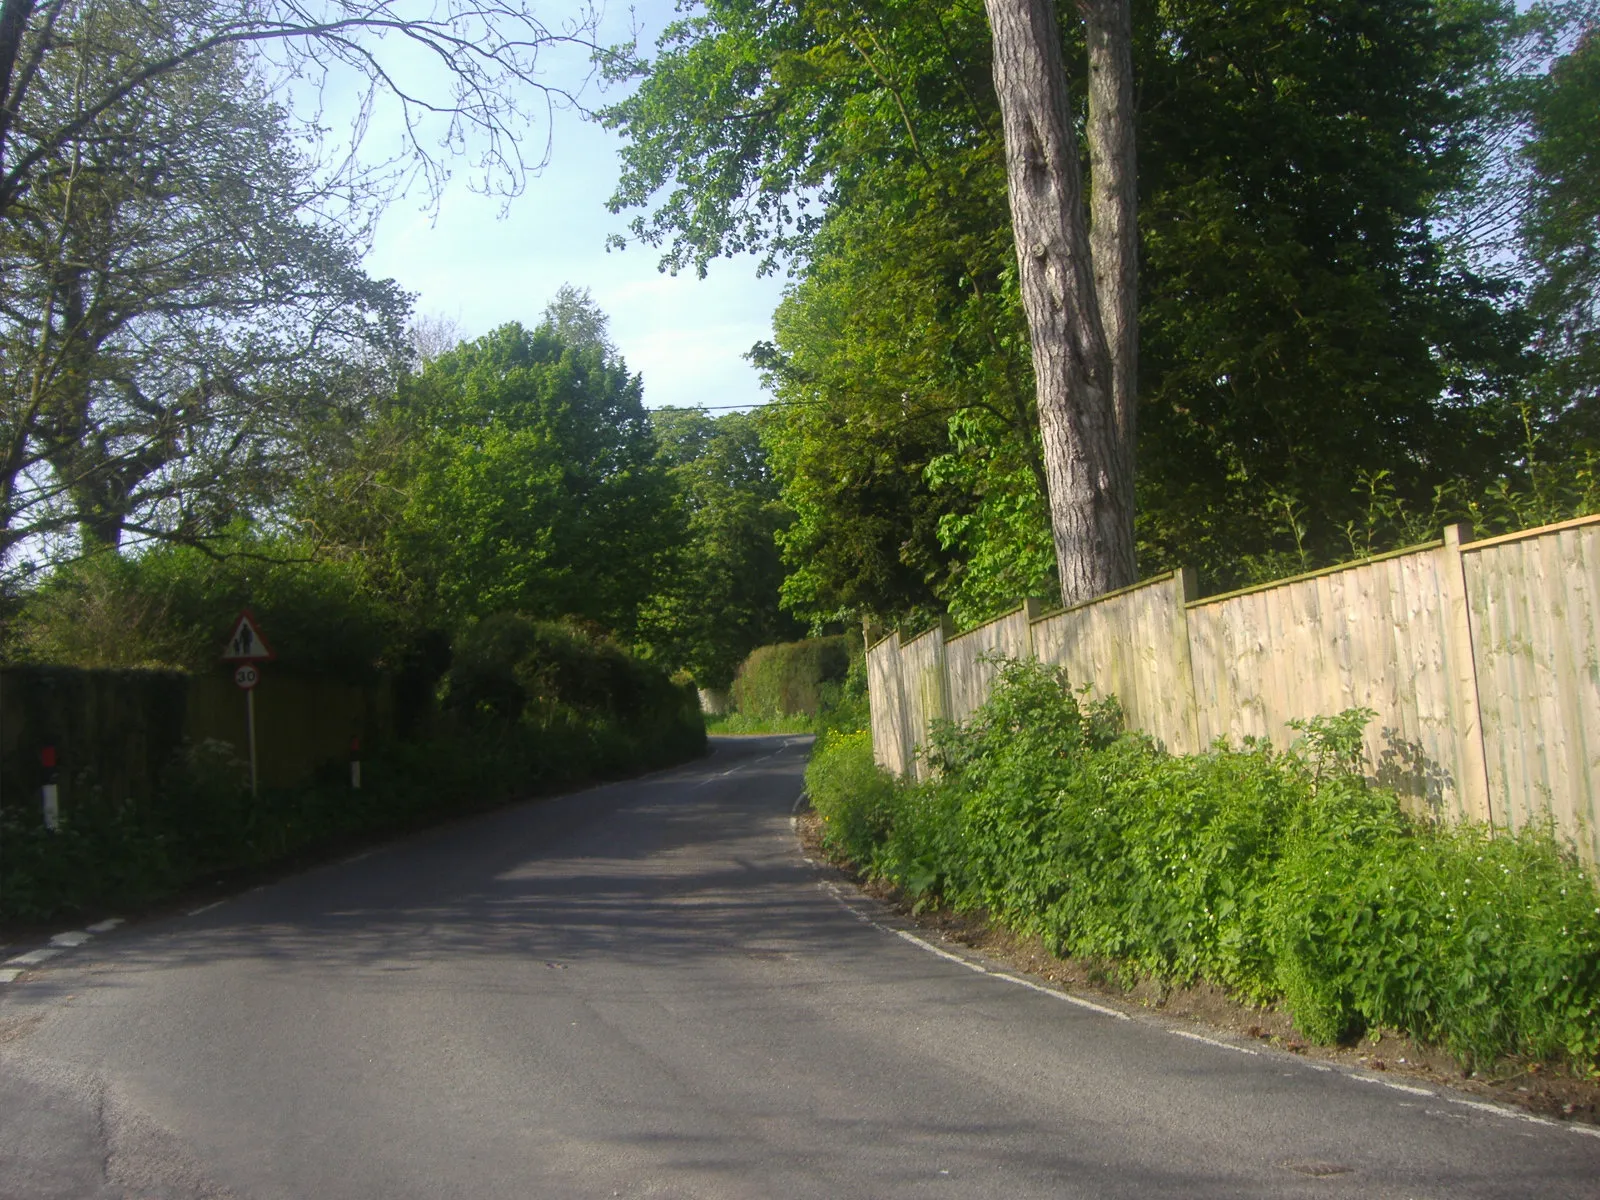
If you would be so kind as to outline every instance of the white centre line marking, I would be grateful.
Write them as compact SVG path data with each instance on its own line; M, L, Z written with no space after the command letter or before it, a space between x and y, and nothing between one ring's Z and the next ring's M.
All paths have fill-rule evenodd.
M197 916L204 913L221 906L225 902L222 900L218 900L190 911L185 916L192 917Z
M17 968L0 968L0 984L8 984L15 981L22 973L21 969Z
M90 941L93 935L85 931L69 931L54 935L51 939L51 945L66 948L76 948Z
M1177 1036L1216 1047L1247 1055L1257 1056L1260 1052L1249 1048L1233 1045L1223 1041L1181 1029L1172 1028L1167 1031Z
M89 933L100 934L108 933L124 923L122 918L113 917L87 926Z

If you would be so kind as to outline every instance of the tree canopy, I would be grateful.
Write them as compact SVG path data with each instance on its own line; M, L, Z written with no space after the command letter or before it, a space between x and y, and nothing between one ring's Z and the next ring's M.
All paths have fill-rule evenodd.
M1514 31L1511 7L1489 2L1266 0L1222 7L1196 2L1135 4L1133 33L1139 104L1140 320L1138 539L1141 572L1190 563L1215 587L1349 554L1348 526L1366 511L1360 480L1384 473L1398 503L1425 510L1445 485L1484 486L1516 453L1526 327L1504 278L1471 269L1450 254L1435 219L1478 170L1485 87ZM1021 320L985 22L973 5L878 2L848 7L717 0L667 32L637 94L606 113L628 140L614 207L641 207L633 234L662 246L666 266L704 268L721 253L756 248L798 273L762 356L777 396L766 434L796 522L786 537L789 602L805 612L866 611L891 618L950 605L974 618L1047 583L1053 567L1032 430L1031 366ZM1063 30L1069 62L1083 54L1070 21Z

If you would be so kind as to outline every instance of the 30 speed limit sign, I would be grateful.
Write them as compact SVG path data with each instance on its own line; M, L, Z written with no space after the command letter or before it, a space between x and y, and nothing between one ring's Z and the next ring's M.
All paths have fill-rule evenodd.
M235 683L240 689L247 690L254 688L260 681L260 671L256 666L246 663L237 667L234 676Z

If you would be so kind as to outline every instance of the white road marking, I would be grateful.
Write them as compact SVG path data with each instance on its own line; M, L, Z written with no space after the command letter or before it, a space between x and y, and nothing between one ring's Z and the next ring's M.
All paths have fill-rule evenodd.
M1407 1093L1432 1098L1436 1095L1429 1089L1389 1081L1379 1081L1387 1088Z
M62 949L46 947L34 950L11 958L7 960L7 965L14 966L36 966L61 954Z
M984 966L938 947L904 930L894 929L878 926L922 949L939 957L962 966L977 973L991 974Z
M108 933L124 923L122 918L114 917L87 926L87 930L91 933L96 934Z
M91 940L92 934L85 931L68 931L53 936L49 942L53 946L68 948L76 948Z
M22 970L18 968L0 968L0 984L8 984L15 981L22 974Z
M190 911L185 915L189 917L194 917L221 906L225 900L218 900Z
M1058 1000L1119 1020L1130 1020L1127 1014L1058 989L1039 984L1001 972L992 972L995 978L1010 982Z
M1487 1103L1457 1098L1448 1098L1451 1103L1503 1117L1546 1126L1560 1126L1562 1123L1539 1117L1523 1111ZM1578 1126L1567 1126L1572 1129Z
M1185 1030L1170 1028L1168 1032L1177 1036L1216 1047L1247 1055L1256 1056L1260 1053L1257 1050L1236 1045Z
M980 963L943 949L905 930L893 928L874 920L849 902L835 884L824 880L820 885L840 906L863 923L882 932L898 937L927 952L977 973L1002 981L1017 985L1072 1005L1119 1020L1130 1020L1127 1014L1076 996L1061 990L1032 982L1003 972L992 970Z

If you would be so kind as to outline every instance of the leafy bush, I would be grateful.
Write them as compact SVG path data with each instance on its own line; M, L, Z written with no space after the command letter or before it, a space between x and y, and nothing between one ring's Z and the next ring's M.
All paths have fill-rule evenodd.
M696 692L690 684L675 683L661 670L630 655L612 643L567 625L536 621L512 612L489 617L469 627L457 640L453 663L447 678L446 707L471 727L509 723L549 731L563 730L567 736L635 744L638 749L621 752L630 759L635 753L684 757L704 751L705 730Z
M1302 741L1288 754L1260 744L1173 757L1138 735L1118 735L1114 703L1085 704L1059 671L1034 663L1012 663L969 726L938 729L930 756L935 781L919 785L895 782L872 766L870 742L862 733L823 738L806 776L830 848L920 898L988 912L1015 930L1041 935L1057 953L1116 960L1125 971L1183 984L1205 978L1254 1003L1283 999L1306 1035L1329 1042L1381 1025L1443 1044L1466 1062L1515 1052L1595 1068L1600 1051L1600 900L1592 880L1546 826L1510 834L1418 823L1403 812L1394 793L1369 786L1356 772L1361 731L1369 715L1358 710L1301 724Z
M361 791L351 791L341 763L312 785L249 795L245 771L230 746L212 742L180 748L153 789L117 799L92 797L73 805L57 833L44 829L34 789L9 789L0 808L0 916L38 920L61 913L141 905L202 880L293 859L354 838L407 828L595 777L620 776L671 764L704 751L705 737L695 693L613 646L565 627L504 616L481 622L460 639L451 675L447 717L428 739L383 742L365 750Z
M252 609L281 666L351 682L369 681L381 666L402 654L413 635L403 614L379 594L360 560L320 557L292 541L241 533L216 556L183 546L156 546L132 558L106 553L59 570L25 599L7 654L25 661L99 669L161 666L193 671L213 669L240 609Z
M800 714L815 716L823 706L826 684L843 684L851 663L850 641L844 636L836 636L763 646L751 652L739 668L732 687L732 696L736 710L752 717L790 716Z

